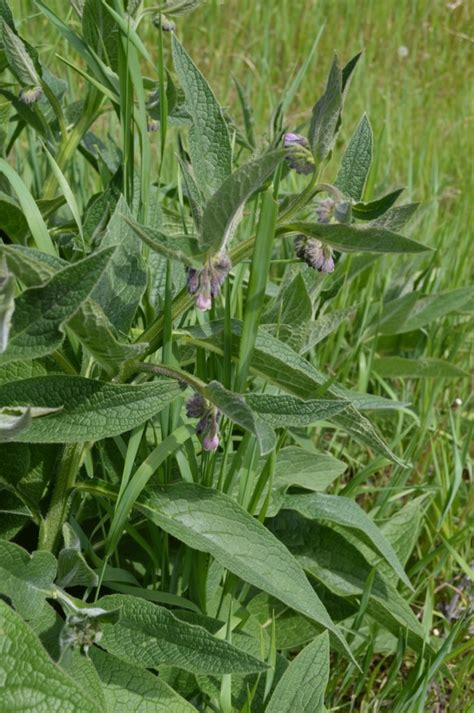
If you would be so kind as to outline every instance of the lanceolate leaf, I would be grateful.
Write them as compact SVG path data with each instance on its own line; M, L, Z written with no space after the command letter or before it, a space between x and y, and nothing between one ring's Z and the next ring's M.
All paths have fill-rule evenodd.
M336 384L326 387L328 379L305 359L285 344L264 331L259 330L252 359L251 370L286 391L303 399L317 399L321 390L337 399L351 400L352 396L350 392ZM340 425L350 434L394 462L404 465L383 441L369 421L350 403L345 410L330 419ZM204 344L208 340L210 344L223 350L223 322L215 322L199 327L188 328L187 332L198 338ZM241 334L241 323L233 319L231 326L233 335L232 346L232 355L237 358L239 352L239 341Z
M206 204L203 215L201 241L202 249L214 253L229 242L236 227L241 209L249 197L270 177L285 154L285 151L273 151L243 166L226 179L218 190Z
M231 145L227 126L220 107L214 95L207 82L176 37L173 36L172 44L174 65L186 98L186 106L192 118L193 123L189 137L189 146L194 173L199 186L207 195L211 195L216 191L231 172Z
M383 534L357 503L349 498L319 493L300 495L287 495L282 507L295 510L305 517L310 519L327 521L335 524L354 533L357 538L381 555L392 568L398 576L408 587L413 588L394 550Z
M452 312L462 309L472 298L474 294L474 287L464 287L435 294L424 295L420 293L413 292L386 303L378 329L384 334L400 334L421 328L433 321L441 318Z
M357 225L308 223L304 222L296 222L289 225L280 226L279 233L287 232L302 233L310 237L314 237L341 252L404 253L415 253L429 251L430 248L414 240L405 237L386 228L372 225Z
M46 597L51 595L54 588L53 584L56 573L56 561L52 553L41 551L35 552L31 555L21 547L13 543L0 540L0 592L10 598L18 612L27 619L36 616L42 608Z
M365 186L371 165L372 161L373 139L372 129L368 117L364 114L344 153L338 175L336 181L336 185L342 192L346 196L356 201L360 200L363 196Z
M394 231L397 231L404 227L411 219L418 209L420 204L418 203L412 203L394 207L390 209L380 217L373 221L372 225L381 226Z
M107 610L121 607L119 622L113 625L105 625L101 645L111 653L128 662L146 668L156 668L163 664L174 666L195 673L246 673L264 671L267 667L265 663L241 651L224 640L215 638L203 628L178 620L169 610L142 599L125 595L110 595L98 601L98 606Z
M30 427L33 418L37 417L46 416L62 409L58 408L44 408L38 407L34 408L28 407L0 407L0 443L3 443L17 440L19 435Z
M82 302L86 299L104 271L113 253L114 248L108 248L65 268L56 274L44 285L28 289L17 298L15 306L9 343L5 352L0 355L0 364L18 360L36 358L49 354L60 346L64 337L62 326L79 308Z
M131 430L155 415L172 401L180 392L180 388L176 381L165 379L151 383L138 385L112 384L79 377L60 375L52 375L27 379L0 386L0 406L23 406L61 408L57 413L43 418L33 419L29 429L18 434L15 440L22 442L39 443L68 443L103 439Z
M308 616L329 630L347 648L345 641L299 567L284 546L279 543L263 525L251 516L231 498L217 491L196 484L180 483L175 485L160 488L138 505L139 509L160 527L192 548L209 553L220 563L243 580L273 595L294 609Z
M325 709L324 702L324 695L329 679L329 638L326 632L315 638L309 645L305 647L291 663L278 683L266 708L266 713L316 713L324 713Z
M386 357L374 360L373 365L374 370L383 377L387 378L463 378L468 377L468 373L456 365L444 360L433 358L427 358L411 359L395 356L393 357Z
M0 676L2 683L2 701L7 706L6 710L37 710L39 705L44 711L68 711L76 713L103 713L102 709L77 685L74 679L61 670L52 660L36 636L25 622L4 602L0 600L0 628L2 632L0 639Z
M27 86L38 85L40 82L40 78L33 62L22 39L16 34L6 22L0 20L3 32L2 33L3 44L8 63L10 69L21 83Z
M320 420L328 419L344 410L350 402L324 399L306 401L285 395L250 394L246 396L246 401L252 409L264 421L274 428L298 427L311 425Z
M272 523L272 530L280 537L307 572L337 596L343 597L356 604L365 589L367 579L372 571L372 566L368 564L360 552L341 535L332 529L323 526L288 511L283 511ZM422 627L406 602L396 589L376 573L373 583L367 613L396 636L407 636L409 645L417 651L426 650Z
M127 222L140 239L153 250L167 258L176 260L189 266L202 264L203 252L200 248L197 239L191 236L181 235L168 235L158 230L145 226L139 224L131 218L126 218Z
M315 159L318 163L324 160L332 149L342 106L342 72L337 57L334 58L328 79L325 92L315 105L313 109L309 132L309 139Z

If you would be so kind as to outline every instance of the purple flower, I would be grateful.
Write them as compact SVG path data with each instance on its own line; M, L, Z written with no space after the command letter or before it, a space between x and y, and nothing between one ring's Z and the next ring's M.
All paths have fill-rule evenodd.
M206 412L208 408L208 404L204 397L200 394L196 393L186 402L186 415L190 418L201 418Z
M198 436L202 437L203 450L212 451L217 449L220 443L219 434L219 427L218 423L220 415L218 410L200 394L196 393L188 400L186 407L186 415L190 418L195 418L199 419L195 431Z
M318 218L318 222L324 224L329 223L333 215L335 206L335 201L331 198L326 198L328 199L321 200L317 206L316 211Z
M314 171L314 159L310 149L309 141L304 136L293 133L286 133L283 140L285 148L289 149L289 152L285 158L290 168L301 174L307 175Z
M309 238L301 233L295 240L295 252L297 256L312 268L321 272L329 273L334 271L335 266L331 248L325 245L315 238Z
M206 436L203 440L203 446L204 450L209 451L213 451L217 449L220 443L219 436L216 434L212 436Z
M229 256L225 253L219 253L208 260L201 269L187 267L187 289L189 294L196 295L195 304L197 308L203 311L211 309L213 300L219 296L221 288L232 266Z

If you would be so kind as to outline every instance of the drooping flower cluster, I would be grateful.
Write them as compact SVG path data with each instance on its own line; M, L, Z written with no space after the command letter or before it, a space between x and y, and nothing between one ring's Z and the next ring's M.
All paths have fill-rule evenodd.
M321 272L330 273L334 271L335 265L331 248L314 238L310 238L300 233L295 240L295 251L297 256L312 268Z
M26 105L30 105L35 103L41 99L43 95L43 91L42 87L38 85L39 86L31 86L21 89L19 96L20 101Z
M218 423L220 415L218 410L200 394L196 393L188 401L186 405L186 415L190 418L198 418L199 420L196 426L196 434L202 438L202 444L205 451L213 451L217 449L219 445L219 427Z
M315 166L313 156L311 152L309 142L304 136L293 133L287 133L284 137L284 148L291 149L285 158L289 166L299 174L307 175L313 172Z
M211 309L212 305L212 300L216 298L220 293L221 288L232 266L229 256L223 252L209 259L201 269L187 267L187 288L189 293L195 296L195 303L197 308L203 311Z

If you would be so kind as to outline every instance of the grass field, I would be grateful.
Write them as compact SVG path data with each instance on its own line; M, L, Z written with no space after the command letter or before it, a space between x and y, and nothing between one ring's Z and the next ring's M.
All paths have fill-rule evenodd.
M365 111L373 126L375 154L364 197L367 201L405 185L404 202L421 202L417 216L404 234L433 248L433 252L404 256L383 256L343 284L330 303L333 311L358 305L356 317L336 330L311 352L311 362L348 388L411 404L401 410L376 413L374 419L392 450L411 463L409 469L389 464L348 439L340 430L323 427L313 434L317 446L347 463L348 471L332 485L330 493L353 497L396 543L415 591L404 593L422 627L427 645L430 637L443 643L438 655L428 663L363 616L368 601L361 597L361 609L346 632L362 670L338 655L333 661L325 702L328 711L468 712L474 696L473 591L472 513L474 508L469 446L473 435L472 397L469 374L472 369L472 297L459 308L434 305L430 318L408 330L378 330L384 303L413 290L429 296L468 287L473 277L472 198L474 194L474 10L471 3L440 0L208 0L192 14L177 20L177 34L238 126L243 123L234 77L242 85L253 108L257 145L271 139L270 119L287 85L312 51L313 55L303 81L287 110L286 129L299 131L307 124L314 102L323 90L334 51L345 62L362 49L363 56L352 84L343 123L334 152L337 159ZM81 97L81 83L70 68L65 68L55 54L77 59L29 0L12 1L18 30L57 73L68 77L77 99ZM33 193L39 198L47 172L35 156L37 147L29 130L9 156ZM63 169L81 210L101 183L77 154ZM154 58L158 58L157 31L144 21L139 33ZM169 150L161 178L170 185L176 181L176 164ZM105 112L96 123L102 131L120 135L114 117ZM234 282L232 297L238 317L242 317L243 274L240 283ZM68 16L63 0L49 0L46 4L64 18ZM283 249L271 269L276 285L281 277L277 260L289 258ZM399 357L410 360L405 373L388 363ZM158 143L153 145L151 170L156 173ZM416 373L416 367L431 363L431 372ZM287 180L291 188L302 187L297 177ZM203 367L198 358L197 371L212 371L212 364ZM459 370L449 372L432 358ZM105 522L110 511L97 508ZM127 558L116 555L117 568ZM406 542L397 541L397 526ZM227 701L223 685L220 700ZM328 168L327 180L336 178ZM164 53L171 66L167 44Z

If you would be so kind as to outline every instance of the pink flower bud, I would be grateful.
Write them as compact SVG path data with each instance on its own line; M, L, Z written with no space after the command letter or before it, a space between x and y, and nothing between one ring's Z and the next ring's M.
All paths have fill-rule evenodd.
M217 449L219 445L219 438L217 434L216 434L212 436L210 435L206 436L203 440L203 446L204 450L209 451L213 451Z
M206 311L211 309L212 305L212 301L211 296L200 293L196 299L196 306L199 310Z

